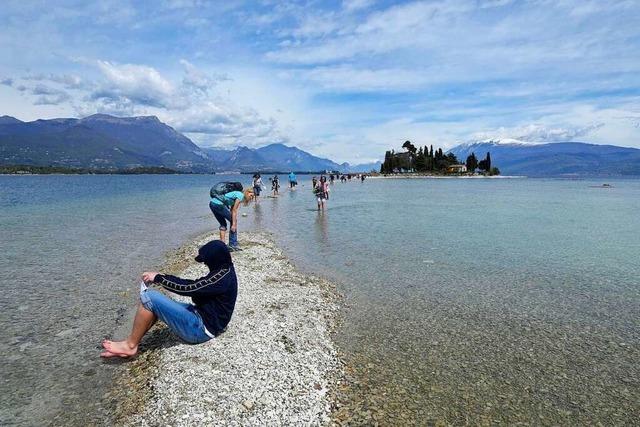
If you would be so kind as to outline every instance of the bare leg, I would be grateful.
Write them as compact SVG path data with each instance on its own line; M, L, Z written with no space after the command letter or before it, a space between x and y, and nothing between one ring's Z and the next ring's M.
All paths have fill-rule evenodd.
M100 357L124 357L124 358L133 356L137 353L139 344L145 334L157 320L157 316L152 312L148 310L141 305L139 305L135 316L131 333L124 341L116 341L104 340L102 344L106 351L102 352Z
M219 231L220 235L220 240L223 242L225 242L226 236L226 230L221 230Z

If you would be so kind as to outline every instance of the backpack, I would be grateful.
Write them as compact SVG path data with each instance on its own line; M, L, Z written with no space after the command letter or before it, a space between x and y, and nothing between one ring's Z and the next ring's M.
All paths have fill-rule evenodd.
M243 191L243 185L239 182L231 182L223 181L225 182L220 182L213 186L210 190L210 197L215 198L219 200L226 194L233 191Z

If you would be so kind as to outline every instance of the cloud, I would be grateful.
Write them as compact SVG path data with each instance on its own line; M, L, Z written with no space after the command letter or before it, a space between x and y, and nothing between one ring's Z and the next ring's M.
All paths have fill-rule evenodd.
M65 93L58 93L60 94L48 95L43 95L36 98L33 105L59 105L65 103L71 99L69 95Z
M375 69L357 68L350 65L341 65L339 66L330 66L316 67L312 69L295 69L288 72L284 72L280 75L294 74L297 79L316 83L326 89L334 91L358 91L362 92L379 91L406 90L422 86L429 81L430 77L426 74L421 72L403 69L391 68Z
M214 75L209 74L204 72L188 61L182 58L179 63L183 66L184 72L182 83L183 87L194 91L200 95L208 95L219 83L232 80L229 76L223 73Z
M374 4L374 0L343 0L342 5L344 10L351 12L359 10L368 8Z
M174 90L173 85L167 80L154 68L142 65L130 64L117 64L100 60L95 63L105 78L99 88L90 95L94 99L107 99L113 101L125 101L147 106L165 108L170 107Z
M477 0L381 1L365 0L315 1L208 2L203 0L160 0L152 8L142 2L77 2L62 0L53 8L36 8L20 2L3 3L0 58L9 58L0 64L2 92L14 96L0 100L2 108L33 118L73 112L81 116L99 111L117 115L155 115L206 145L242 143L248 145L282 139L338 161L375 158L404 138L446 146L481 135L554 141L566 139L640 146L640 62L635 54L640 46L640 5L634 0L607 2L595 0ZM36 103L56 106L51 108L33 107Z
M485 139L493 139L508 138L532 142L565 142L574 141L578 138L586 136L594 131L603 127L605 123L597 123L586 126L569 128L565 127L553 127L538 123L510 128L503 127L489 131L477 132L473 134L472 139L480 140Z
M183 69L182 77L177 81L170 80L153 67L137 64L120 64L104 61L94 61L103 78L95 83L95 88L87 93L76 106L76 110L81 116L98 112L117 115L135 115L152 114L156 115L180 131L186 133L203 143L214 145L241 141L245 145L257 145L267 141L284 139L279 133L276 121L271 118L265 118L252 108L238 106L228 97L223 96L218 89L221 84L232 80L226 73L212 73L204 71L183 58L179 61Z

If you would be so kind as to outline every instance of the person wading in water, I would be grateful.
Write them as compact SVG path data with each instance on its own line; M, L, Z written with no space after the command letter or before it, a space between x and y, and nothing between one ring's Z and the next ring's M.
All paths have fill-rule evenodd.
M315 194L317 198L318 211L325 209L325 205L328 198L329 187L326 178L323 174L318 181L315 186Z

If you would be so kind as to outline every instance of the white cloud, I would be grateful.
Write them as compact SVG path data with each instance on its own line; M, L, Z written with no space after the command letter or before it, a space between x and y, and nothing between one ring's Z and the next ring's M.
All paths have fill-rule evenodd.
M373 0L343 0L342 4L344 9L349 12L365 9L370 7L376 2Z
M348 65L317 67L310 70L306 69L298 69L281 73L282 78L291 75L295 75L296 79L313 82L318 84L325 89L341 91L345 90L354 91L384 91L401 89L405 90L422 86L429 81L429 76L422 72L403 69L388 68L384 69L366 69L358 68Z
M102 60L95 62L105 78L101 86L91 96L96 99L104 98L113 100L122 99L127 99L135 103L156 107L170 107L174 93L174 86L155 69L147 66L132 64L116 64Z
M604 126L604 123L596 123L591 125L571 128L550 126L539 123L525 125L509 128L502 127L489 131L476 132L472 135L472 139L482 140L483 139L501 139L508 138L533 142L566 142L575 141L579 138L587 136L596 130Z

